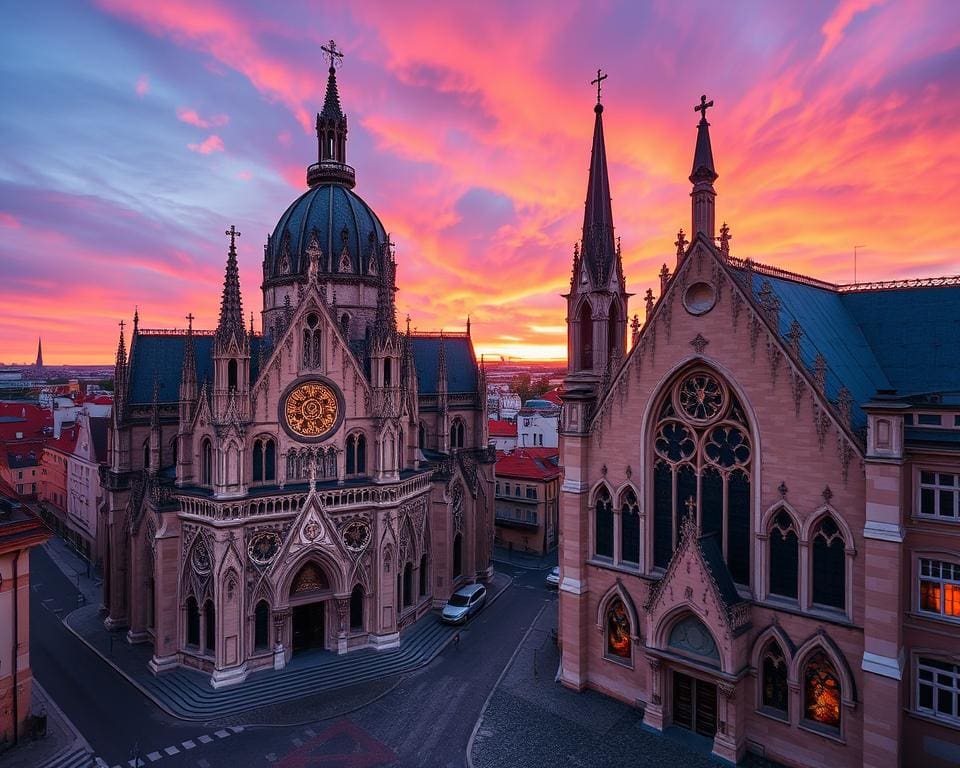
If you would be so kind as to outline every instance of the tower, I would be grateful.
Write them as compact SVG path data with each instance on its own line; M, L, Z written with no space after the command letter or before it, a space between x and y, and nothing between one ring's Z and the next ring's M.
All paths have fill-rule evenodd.
M225 232L230 238L219 321L215 332L213 348L213 390L212 417L223 437L216 444L217 458L213 480L215 494L221 496L243 493L244 442L243 431L249 418L250 360L250 339L244 326L235 240L241 234L233 226Z
M36 361L35 366L39 369L44 367L43 361L42 350L42 341L38 336L38 347Z
M701 232L713 243L715 239L715 204L716 192L712 184L718 177L714 167L709 130L709 124L706 119L706 110L714 105L713 100L707 101L706 95L702 95L700 104L693 108L701 113L692 168L689 179L693 186L691 193L692 204L691 241Z
M597 71L598 100L594 108L595 120L581 243L575 246L570 292L567 296L568 350L568 370L570 374L582 374L599 382L608 371L612 363L622 358L626 349L626 326L628 296L626 292L619 245L615 240L602 119L603 107L600 101L600 84L606 76Z

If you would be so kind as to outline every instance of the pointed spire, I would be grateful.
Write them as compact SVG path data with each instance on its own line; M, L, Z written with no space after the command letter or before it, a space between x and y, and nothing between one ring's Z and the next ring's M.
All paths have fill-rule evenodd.
M232 224L230 229L224 232L230 236L230 243L224 281L219 321L216 331L216 339L218 344L226 345L233 337L241 348L245 335L235 240L240 234Z
M122 413L126 392L127 353L124 336L124 329L125 323L122 319L119 323L120 331L115 363L114 384L114 413L117 423Z
M188 326L184 349L184 357L182 367L180 394L181 401L192 401L196 396L196 361L195 357L192 324L194 317L191 313L186 316L188 322Z
M693 110L701 112L692 169L689 178L694 187L691 193L692 203L692 221L691 238L695 238L698 233L703 232L712 243L715 238L715 200L716 194L712 183L719 177L715 170L709 133L709 124L706 119L706 110L715 105L702 94L699 106L695 106Z
M38 348L37 353L36 364L35 364L37 368L43 368L42 342L41 338L38 336Z
M343 52L337 49L335 41L331 40L321 48L329 60L328 81L322 110L317 114L316 127L318 142L318 162L307 168L307 183L311 188L323 184L339 184L352 188L355 184L355 173L353 168L346 164L347 119L341 106L335 68L342 63Z
M393 245L389 233L382 248L382 267L379 271L378 298L376 310L375 325L376 334L379 339L385 339L394 335L397 329L395 302L395 262L393 252Z
M447 390L447 371L445 347L445 343L442 329L440 335L440 340L438 354L438 367L437 365L438 375L437 384L438 392L445 393Z
M138 305L135 305L135 312L133 318L133 335L137 335L139 331L139 320Z
M603 106L598 102L593 109L596 113L583 227L581 258L587 259L587 265L592 278L598 286L604 285L609 278L611 268L616 257L609 178L608 173L602 120Z

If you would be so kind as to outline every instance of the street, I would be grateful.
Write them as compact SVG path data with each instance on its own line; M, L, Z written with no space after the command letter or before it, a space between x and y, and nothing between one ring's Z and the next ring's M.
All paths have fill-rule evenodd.
M296 702L267 707L224 720L202 723L178 721L165 713L67 629L59 618L77 607L77 589L52 560L43 546L31 552L31 657L34 675L108 766L132 765L136 749L145 766L157 764L157 768L273 765L288 768L317 765L342 766L464 766L468 740L487 697L535 616L548 600L551 610L557 593L544 587L544 572L500 567L516 580L497 601L488 606L460 632L460 638L426 666L389 686L340 689ZM356 698L359 707L347 715L317 720L333 699L347 701Z

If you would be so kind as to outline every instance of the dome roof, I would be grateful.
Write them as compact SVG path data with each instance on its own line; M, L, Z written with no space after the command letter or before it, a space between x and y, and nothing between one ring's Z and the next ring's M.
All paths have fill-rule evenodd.
M379 275L380 263L379 255L387 239L383 225L370 207L348 187L338 183L315 185L292 203L281 217L269 241L266 251L264 276L265 280L276 279L306 274L310 261L308 250L314 239L320 251L319 272L330 274Z

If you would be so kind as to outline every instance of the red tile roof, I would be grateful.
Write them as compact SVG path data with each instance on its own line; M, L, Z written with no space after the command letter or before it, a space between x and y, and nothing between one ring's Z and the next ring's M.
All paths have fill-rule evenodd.
M562 405L561 399L559 395L560 388L558 387L545 393L544 393L540 399L546 400L556 404L557 406Z
M523 448L508 452L498 451L495 472L498 477L540 480L546 480L558 477L560 473L558 448Z
M72 454L75 449L78 437L79 427L74 424L72 425L63 425L60 437L56 439L51 439L46 442L44 447L59 451L65 454Z
M0 402L0 444L14 443L22 440L39 439L46 437L42 431L44 427L52 428L53 422L51 411L32 404L13 402ZM22 438L17 438L17 433L22 433Z
M517 426L515 422L494 420L490 419L488 423L490 437L517 437Z

